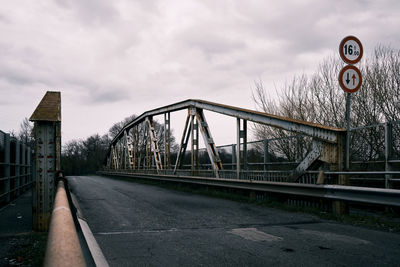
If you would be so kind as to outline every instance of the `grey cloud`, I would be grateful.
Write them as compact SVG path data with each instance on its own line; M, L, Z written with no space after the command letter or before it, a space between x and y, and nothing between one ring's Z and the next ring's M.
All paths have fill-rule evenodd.
M203 53L207 55L211 55L225 53L229 53L235 50L244 49L247 47L245 42L224 36L224 31L218 32L210 32L207 27L202 28L198 27L199 28L191 28L182 33L179 37L180 41L184 43L189 49L194 48L200 49Z
M0 13L0 22L8 24L11 22L6 16Z
M56 3L61 7L74 11L79 19L86 25L99 25L114 21L120 17L118 10L112 5L113 1L101 0L83 0L85 1L77 0L56 0Z
M123 90L119 89L110 89L102 91L94 90L93 90L90 94L87 100L90 103L96 104L111 103L119 102L124 100L128 100L130 98L129 93Z
M344 34L356 34L365 43L365 47L372 47L378 42L389 42L394 47L400 47L400 41L398 33L400 1L369 1L365 2L347 1L262 1L258 0L238 1L188 0L155 1L57 0L56 4L50 1L42 5L29 1L23 7L15 1L9 1L0 9L0 100L5 104L10 94L14 99L22 99L20 95L40 98L45 89L61 88L65 97L65 104L71 117L86 113L82 120L90 120L91 113L106 116L119 116L123 110L132 110L141 107L154 107L189 98L200 98L232 104L236 103L251 106L251 90L254 80L263 79L266 88L273 88L274 83L279 84L306 70L317 69L318 61L328 54L337 53L337 46ZM80 129L89 135L97 130L86 125ZM28 98L23 106L19 106L18 110L27 109ZM5 111L0 104L0 113ZM145 111L141 109L134 112L139 113ZM33 110L25 110L28 115ZM19 118L9 118L19 122ZM74 128L65 131L74 132Z

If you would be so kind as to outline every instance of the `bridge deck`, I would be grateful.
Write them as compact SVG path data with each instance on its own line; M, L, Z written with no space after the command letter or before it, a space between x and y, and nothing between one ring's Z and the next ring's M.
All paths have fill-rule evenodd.
M357 227L326 222L310 215L293 213L237 202L169 190L153 186L95 176L88 177L69 177L70 185L79 202L83 215L87 220L110 266L275 266L335 266L339 265L354 266L378 266L398 264L398 244L400 244L400 235L370 230Z

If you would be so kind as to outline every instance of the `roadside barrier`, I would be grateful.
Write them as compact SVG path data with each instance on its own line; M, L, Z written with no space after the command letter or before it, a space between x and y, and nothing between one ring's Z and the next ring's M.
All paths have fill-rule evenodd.
M54 207L52 213L49 234L47 244L44 266L74 266L78 267L86 265L85 261L78 237L68 200L66 189L66 181L61 172L60 172L56 182L57 188Z

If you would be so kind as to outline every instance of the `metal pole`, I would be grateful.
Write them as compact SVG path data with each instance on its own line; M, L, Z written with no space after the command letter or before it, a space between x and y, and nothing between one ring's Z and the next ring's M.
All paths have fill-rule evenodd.
M231 147L232 151L232 170L236 169L235 168L236 156L236 144L232 144L232 149Z
M390 160L392 152L392 125L390 122L386 122L385 125L385 171L391 171L391 168L389 160ZM386 174L385 177L385 188L391 188L391 184L390 180L392 177L392 175L388 174Z
M199 124L197 120L197 118L194 124L195 132L195 167L198 173L199 169Z
M248 169L247 148L247 120L243 119L243 128L242 132L243 146L243 169L246 170Z
M190 124L191 132L190 136L191 134L191 173L192 177L194 175L195 167L195 150L194 152L195 146L195 139L194 118L194 114L191 114L191 119Z
M236 165L237 179L240 179L241 164L240 159L240 118L237 118L237 136L236 153Z
M170 113L168 112L166 113L164 113L164 161L165 169L170 169Z
M264 145L264 171L268 171L268 167L267 163L269 162L269 155L268 151L269 145L269 141L270 140L266 139L263 141Z
M346 114L345 118L346 122L346 158L345 169L348 171L350 168L350 122L351 104L351 93L346 93Z

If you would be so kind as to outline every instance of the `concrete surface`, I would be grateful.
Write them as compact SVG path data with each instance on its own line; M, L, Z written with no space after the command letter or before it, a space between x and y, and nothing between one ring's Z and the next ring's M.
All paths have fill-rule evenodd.
M110 266L400 266L400 235L341 224L323 221L311 215L294 213L244 203L175 191L153 186L95 176L67 177L72 191L76 195L83 215L86 219Z
M8 204L0 208L0 266L40 266L42 265L47 237L47 233L35 233L32 229L32 192L29 190Z

